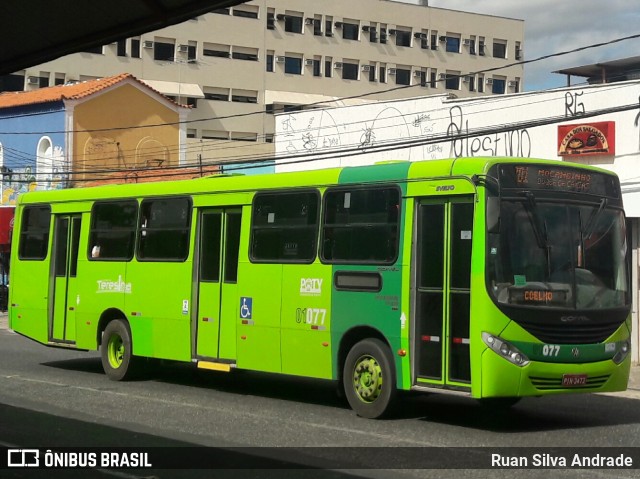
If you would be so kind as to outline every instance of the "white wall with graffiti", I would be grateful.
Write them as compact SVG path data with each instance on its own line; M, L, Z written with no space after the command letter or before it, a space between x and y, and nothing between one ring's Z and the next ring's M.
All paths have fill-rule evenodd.
M640 218L640 81L627 82L469 99L458 99L443 95L381 102L362 105L283 113L276 117L276 171L295 171L342 166L364 165L387 160L404 160L413 161L466 156L508 156L564 159L601 166L614 171L620 176L625 194L625 205L629 216ZM560 127L589 124L612 121L614 125L610 133L615 149L607 153L566 152L564 157L559 156Z

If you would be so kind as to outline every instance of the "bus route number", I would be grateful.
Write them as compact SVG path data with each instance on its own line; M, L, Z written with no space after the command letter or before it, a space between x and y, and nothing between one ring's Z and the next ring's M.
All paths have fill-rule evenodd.
M555 345L545 344L542 349L542 352L543 356L548 357L556 357L558 356L560 351L560 347L559 345Z
M322 308L297 308L296 313L296 323L304 323L312 325L324 325L326 314L326 309Z

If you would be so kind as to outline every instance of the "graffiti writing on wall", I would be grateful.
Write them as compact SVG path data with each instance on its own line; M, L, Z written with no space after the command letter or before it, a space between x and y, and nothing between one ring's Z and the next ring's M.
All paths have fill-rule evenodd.
M507 156L530 157L532 143L530 135L527 129L517 129L481 136L472 136L472 131L461 107L456 105L449 110L450 123L446 131L446 135L450 142L450 156L454 157L469 156Z

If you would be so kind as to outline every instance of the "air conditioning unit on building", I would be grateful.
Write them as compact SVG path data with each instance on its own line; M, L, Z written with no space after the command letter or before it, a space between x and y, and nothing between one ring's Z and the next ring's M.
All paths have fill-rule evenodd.
M363 73L364 72L369 72L371 68L371 66L369 65L362 65L361 69Z
M448 37L444 35L440 35L442 36L439 36L439 41L442 42L446 42L447 38Z
M364 25L366 26L362 26L362 31L365 32L369 32L371 28L372 27L368 26Z
M337 69L342 69L343 65L343 63L341 62L335 62L334 64L334 68Z
M464 83L468 83L470 82L472 77L467 75L468 76L464 76L462 80Z
M336 23L335 21L335 27L338 28L342 28L343 26L343 22L341 22L337 21Z
M312 18L306 18L305 21L305 25L313 25L314 21L314 19Z
M445 73L440 73L439 75L439 79L442 80L446 80L447 78L447 74Z
M391 75L395 75L397 70L396 68L389 68L388 70L388 74Z
M397 32L397 30L395 29L389 29L388 32L389 35L395 35Z
M508 84L509 87L516 87L518 84L518 82L516 81L509 81Z
M189 46L184 44L182 44L178 46L178 52L185 53L187 53L189 49Z
M154 47L154 42L152 41L143 41L142 43L142 47L146 49L150 49Z
M468 46L471 44L471 40L469 39L464 39L463 41L463 45Z
M491 85L493 84L493 80L492 78L488 78L487 80L486 78L486 83L487 85Z
M276 17L277 20L280 21L284 21L286 19L286 15L284 14L277 14Z
M314 61L313 59L306 59L305 61L305 65L309 66L313 65Z
M414 34L414 38L419 39L424 39L428 37L427 33L415 32Z
M419 70L415 70L417 71L414 71L413 75L415 76L413 77L420 77L423 72ZM425 74L427 73L425 72L424 72Z
M27 84L32 85L38 85L39 83L39 77L33 76L28 76L27 79Z
M277 64L278 63L285 63L286 59L286 57L284 56L276 56L275 60Z

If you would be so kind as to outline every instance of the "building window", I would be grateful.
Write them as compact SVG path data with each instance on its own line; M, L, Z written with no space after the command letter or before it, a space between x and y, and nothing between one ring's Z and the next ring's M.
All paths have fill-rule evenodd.
M128 261L133 257L138 211L138 205L136 201L107 201L103 202L96 202L93 207L91 215L91 223L88 246L88 257L92 260L111 260Z
M285 59L285 73L298 75L302 75L302 58L286 56Z
M324 196L322 235L320 251L322 260L328 263L359 263L392 264L398 256L398 243L400 192L398 188L378 188L341 188L329 189Z
M325 77L332 77L332 57L325 57L325 65L324 63L325 69Z
M233 59L237 59L251 61L258 61L258 48L240 47L233 47L232 56Z
M273 12L268 12L267 15L267 29L271 30L275 30L275 13Z
M187 133L186 134L187 138L196 138L197 136L197 130L193 129L187 129Z
M285 32L297 33L301 34L302 32L303 20L302 16L298 16L287 14L285 17Z
M384 83L386 83L386 76L387 72L386 68L386 64L381 64L379 68L379 82Z
M209 43L205 43L203 47L203 55L206 56L225 58L230 58L230 46L228 45L217 44Z
M506 81L503 79L499 79L493 78L492 85L492 93L497 94L504 94L505 92Z
M484 83L485 85L485 80L484 76L480 75L478 76L477 87L477 91L480 93L484 93L484 88L485 90Z
M255 7L248 5L243 6L245 7L234 7L232 11L233 16L246 18L257 19L258 17L258 8L256 5Z
M132 39L131 40L131 57L134 58L141 58L141 43L139 38L134 38Z
M356 63L348 63L342 62L342 79L349 80L358 80L359 65Z
M486 53L485 48L485 44L484 37L480 37L478 43L478 54L481 56L485 56Z
M387 30L385 27L381 27L380 34L380 43L382 44L386 44L387 42L388 35Z
M230 9L228 8L217 8L212 10L211 9L211 13L219 14L224 15L229 15L230 13Z
M255 195L253 203L253 211L251 225L250 252L251 262L305 263L311 263L315 259L319 216L319 193L314 190L279 193L259 193Z
M317 36L321 36L322 34L322 23L321 19L317 18L313 19L313 27L314 35Z
M368 69L368 78L370 82L375 82L376 80L376 69L375 65L366 65L366 66Z
M234 89L231 96L232 102L251 103L257 103L257 99L258 93L257 91L246 90Z
M229 101L229 89L225 88L215 87L210 87L204 86L203 91L206 100L221 101Z
M266 56L266 71L269 72L274 72L274 54L269 52Z
M469 53L473 55L476 55L476 42L475 37L472 37L468 40L469 44Z
M330 16L326 16L325 19L325 36L330 37L334 36L333 35L333 18Z
M155 40L153 45L154 49L154 60L163 61L173 61L175 48L175 43L171 43L159 41Z
M446 74L445 83L445 88L448 90L459 90L460 88L460 76L459 72L455 73L448 73Z
M188 45L187 48L187 59L188 61L192 61L196 60L196 53L197 49L196 45Z
M122 39L117 41L116 52L117 50L117 56L122 57L126 57L127 55L126 45L127 41L126 39Z
M183 261L187 259L189 252L189 246L191 211L191 200L187 198L157 198L157 199L142 200L138 235L139 241L137 255L139 260L158 261Z
M103 54L103 47L102 45L98 45L100 46L91 47L81 50L86 53L99 54Z
M470 92L474 92L475 90L475 77L472 75L470 75L466 77L467 81L468 81L469 89Z
M409 69L396 68L395 70L395 74L396 84L399 85L410 85L410 80L411 70Z
M396 29L395 32L395 42L396 46L401 46L410 47L411 45L411 31L400 30Z
M352 23L342 22L342 38L350 40L359 40L359 25L356 23Z
M515 47L515 59L519 61L523 59L523 54L520 42L516 42Z
M372 26L363 26L362 29L364 32L368 32L369 34L369 41L372 43L376 43L378 40L376 26L374 25L370 25Z
M49 74L45 72L40 72L40 76L38 78L38 84L39 88L44 88L49 87Z
M496 40L493 44L493 57L495 58L499 58L506 59L507 48L506 41Z
M313 65L312 63L313 69L313 76L318 77L322 76L321 75L321 63L320 59L313 59Z
M437 88L437 70L431 70L430 75L430 87L433 88Z
M446 51L449 52L456 53L460 53L460 38L456 37L448 36L446 38Z
M422 87L426 87L427 85L427 71L423 70L421 70L420 72L419 70L420 86Z

